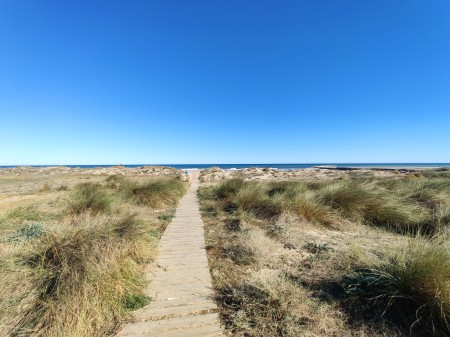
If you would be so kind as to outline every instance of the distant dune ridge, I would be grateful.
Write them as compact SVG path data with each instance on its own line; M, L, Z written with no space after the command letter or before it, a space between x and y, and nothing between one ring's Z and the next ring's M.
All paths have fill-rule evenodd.
M152 175L153 176L163 176L176 175L183 176L183 172L176 168L164 166L151 166L129 167L121 165L116 165L118 166L86 168L61 166L45 166L41 167L23 166L16 167L0 168L0 175L32 175L41 176L64 175L76 174L99 175L115 175L138 176Z

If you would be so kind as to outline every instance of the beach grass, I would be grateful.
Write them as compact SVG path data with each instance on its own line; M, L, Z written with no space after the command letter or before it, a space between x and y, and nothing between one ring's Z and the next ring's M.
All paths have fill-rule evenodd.
M75 184L70 188L52 188L47 191L46 204L41 203L43 193L36 189L36 202L29 206L16 207L1 217L1 227L3 238L0 242L0 270L2 277L0 288L0 336L78 336L82 337L114 335L123 322L130 318L130 312L148 304L151 300L143 291L147 282L144 276L144 266L152 260L156 244L163 230L173 215L173 208L186 189L185 184L170 178L139 178L122 180L131 187L144 187L145 199L130 198L123 188L115 189L110 186L113 179L95 178L93 182ZM68 186L59 180L53 186Z
M205 187L199 195L207 200L218 200L214 205L216 211L229 213L245 212L257 218L272 221L276 220L280 215L286 212L293 213L303 219L323 225L338 227L347 221L352 221L367 225L386 228L392 231L404 233L427 233L432 234L438 231L450 221L450 185L448 179L436 178L428 178L418 179L408 178L404 179L388 180L342 179L326 182L311 183L299 181L267 182L256 182L233 179L220 183L216 186Z
M380 317L394 323L404 334L438 336L448 336L450 329L450 252L448 243L437 238L429 240L418 237L410 240L403 246L390 252L383 261L375 265L357 269L353 273L344 276L341 282L345 292L344 298L346 304L354 316Z
M111 209L111 205L112 201L110 196L102 185L98 183L93 183L89 182L76 185L71 193L67 208L68 212L72 214L77 215L87 212L89 212L95 215L102 212L109 212Z
M114 189L120 193L124 199L129 199L138 204L154 208L166 206L173 206L185 192L185 185L179 178L167 179L163 180L159 179L148 180L143 182L139 182L133 181L122 176L112 176L107 179L108 187Z
M251 181L240 179L231 179L201 187L198 194L206 227L206 238L214 285L223 323L232 336L404 336L447 336L450 331L450 234L450 179L444 174L420 175L379 178L358 176L323 180Z

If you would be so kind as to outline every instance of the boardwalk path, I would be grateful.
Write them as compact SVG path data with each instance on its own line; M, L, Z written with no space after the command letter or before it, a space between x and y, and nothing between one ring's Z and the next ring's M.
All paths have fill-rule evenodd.
M155 266L148 275L151 282L146 292L153 300L149 305L135 312L136 321L128 324L118 333L117 337L133 336L140 337L160 336L199 337L209 337L224 336L221 331L216 306L212 298L213 292L205 248L203 223L201 219L196 193L198 188L198 171L191 171L191 185L186 194L180 202L174 218L165 231L160 241Z

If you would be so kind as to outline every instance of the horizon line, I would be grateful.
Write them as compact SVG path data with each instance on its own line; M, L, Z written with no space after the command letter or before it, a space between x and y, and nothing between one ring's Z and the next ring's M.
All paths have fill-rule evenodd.
M116 163L112 164L108 163L104 164L40 164L1 164L0 167L5 167L12 166L16 167L25 166L89 166L94 166L98 165L103 166L146 166L150 166L191 165L268 165L272 164L283 165L325 165L358 164L378 164L376 165L385 164L450 164L450 162L277 162L261 162L259 163L147 163L145 164L141 163L137 164L123 163Z

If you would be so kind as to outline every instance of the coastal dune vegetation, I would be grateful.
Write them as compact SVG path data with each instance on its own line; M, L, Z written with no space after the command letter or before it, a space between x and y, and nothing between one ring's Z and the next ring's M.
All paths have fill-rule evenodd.
M445 172L413 174L382 178L355 176L346 173L339 178L324 180L252 181L241 179L229 179L203 186L199 191L202 212L206 225L207 248L222 321L232 336L449 336L450 329L450 176Z
M130 318L130 312L149 303L151 299L145 295L144 266L152 260L156 243L174 213L174 208L186 189L186 184L176 175L172 177L150 177L100 176L94 177L76 176L58 177L58 181L68 181L67 185L53 184L50 177L45 189L28 190L25 195L28 205L15 207L15 203L5 203L0 216L0 271L2 278L0 285L0 336L104 336L113 335L124 321ZM1 200L14 199L12 194ZM90 181L79 183L77 179Z

